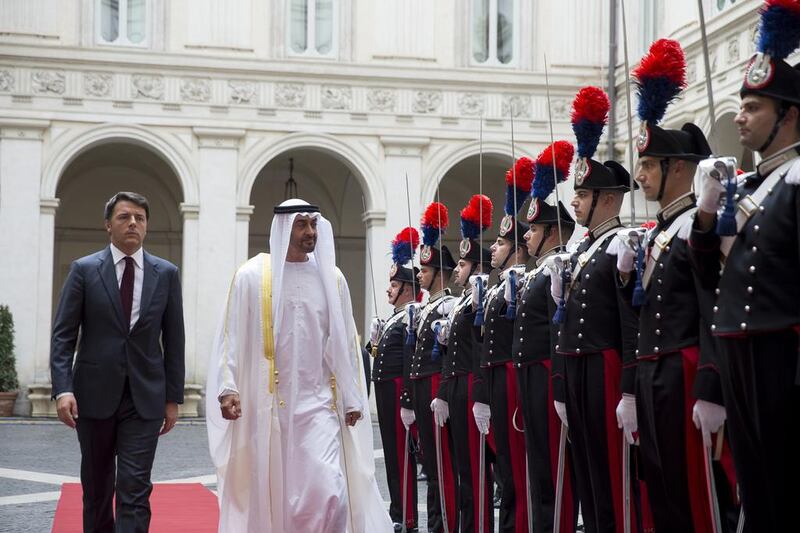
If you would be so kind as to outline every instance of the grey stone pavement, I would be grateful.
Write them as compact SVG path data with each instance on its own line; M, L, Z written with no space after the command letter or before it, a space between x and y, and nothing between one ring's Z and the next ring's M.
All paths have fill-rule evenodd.
M51 530L61 483L78 482L80 458L76 432L56 421L42 421L27 419L0 419L0 533L45 533ZM171 432L161 438L157 451L153 472L153 481L192 481L202 483L213 490L216 484L208 451L205 425L203 420L186 421L182 420ZM377 481L384 499L388 502L383 458L378 429L375 424L373 428ZM425 502L426 487L420 482L418 501ZM425 523L425 512L423 504L419 509L421 525Z

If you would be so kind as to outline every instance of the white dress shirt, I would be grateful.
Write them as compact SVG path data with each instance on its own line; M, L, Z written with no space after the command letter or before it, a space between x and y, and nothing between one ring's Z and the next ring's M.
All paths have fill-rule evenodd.
M132 329L136 323L139 317L144 272L143 267L143 248L140 248L131 256L135 266L132 304L129 328ZM122 279L125 267L125 263L124 259L126 255L112 244L110 244L110 248L115 269L118 285L118 289L121 285Z

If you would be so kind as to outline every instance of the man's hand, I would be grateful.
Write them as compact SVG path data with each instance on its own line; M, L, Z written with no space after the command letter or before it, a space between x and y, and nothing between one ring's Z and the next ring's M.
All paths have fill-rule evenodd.
M223 418L227 420L236 420L242 416L241 405L239 394L234 393L225 395L220 398L220 407Z
M565 403L560 401L554 400L554 407L557 414L561 421L564 426L569 427L566 408Z
M362 415L360 411L347 412L345 416L345 421L348 426L355 426L358 420L362 419Z
M58 418L66 425L74 429L76 426L76 421L78 418L77 402L73 394L66 394L57 399L57 408Z
M635 396L631 394L623 393L622 397L616 409L616 415L618 427L622 429L628 444L634 444L635 440L633 435L638 429L637 414Z
M384 324L382 320L376 317L372 321L371 325L370 336L370 341L373 346L377 346L378 342L380 339L382 329Z
M704 446L711 447L711 434L719 432L726 419L726 412L725 407L714 403L702 400L697 400L693 408L693 421L696 427L701 431L703 440Z
M416 421L415 412L411 409L400 407L400 414L401 420L406 430L408 430L412 424Z
M433 412L435 422L439 427L443 427L449 417L449 407L447 402L443 400L438 398L434 398L430 405L431 411Z
M474 418L479 432L485 435L488 434L490 426L491 410L489 405L479 402L475 402L472 409Z
M177 421L178 415L178 404L174 402L167 402L165 409L165 417L163 425L159 435L163 435L169 432L175 425Z

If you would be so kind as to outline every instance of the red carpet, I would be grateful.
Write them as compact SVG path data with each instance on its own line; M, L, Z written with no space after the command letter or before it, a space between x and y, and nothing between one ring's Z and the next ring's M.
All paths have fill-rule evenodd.
M218 504L215 495L200 484L155 484L150 500L152 514L150 533L173 533L182 531L196 533L216 533L219 516ZM79 483L67 483L62 485L61 495L56 510L52 533L82 533L82 491Z

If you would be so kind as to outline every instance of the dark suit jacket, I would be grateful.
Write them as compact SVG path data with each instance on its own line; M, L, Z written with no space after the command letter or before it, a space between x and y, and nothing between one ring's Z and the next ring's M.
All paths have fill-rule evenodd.
M120 293L110 248L74 261L62 290L53 325L50 356L53 397L64 392L74 392L80 417L103 419L112 416L118 407L127 377L135 407L140 417L147 419L164 418L166 401L182 403L184 388L184 329L181 286L177 266L144 251L144 269L139 319L131 330L124 324Z

